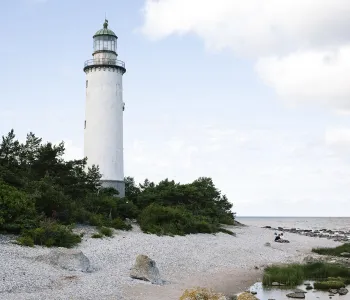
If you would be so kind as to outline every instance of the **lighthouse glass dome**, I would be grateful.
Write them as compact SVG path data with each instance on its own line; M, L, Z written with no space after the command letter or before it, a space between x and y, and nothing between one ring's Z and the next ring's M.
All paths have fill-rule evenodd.
M99 36L95 36L94 39L94 50L95 52L98 51L106 50L116 52L117 44L117 38L112 36L105 35L101 35Z
M115 33L112 30L108 29L108 22L106 19L103 25L104 28L96 32L93 38L94 40L94 52L99 51L111 51L116 52L117 50L117 37Z

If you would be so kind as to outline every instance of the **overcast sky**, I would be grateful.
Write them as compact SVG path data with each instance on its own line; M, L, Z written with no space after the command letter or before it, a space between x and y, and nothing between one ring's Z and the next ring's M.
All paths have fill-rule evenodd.
M147 179L158 181L167 177L180 182L189 182L201 176L211 176L218 188L230 198L238 215L248 216L350 216L350 0L344 0L73 0L2 0L0 9L1 59L0 86L1 103L0 118L0 132L3 136L13 127L19 138L23 139L28 131L32 131L46 140L66 142L68 159L83 157L83 142L85 87L84 61L92 58L92 34L102 27L106 11L110 27L118 36L118 57L126 62L127 72L124 76L124 100L126 104L124 127L125 175L134 177L138 182Z

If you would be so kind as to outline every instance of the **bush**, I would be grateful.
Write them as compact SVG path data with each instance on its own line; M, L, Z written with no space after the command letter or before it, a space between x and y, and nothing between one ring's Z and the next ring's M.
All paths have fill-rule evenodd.
M342 245L334 248L316 248L312 249L312 252L317 253L322 255L341 256L341 253L348 252L346 253L350 253L350 243L346 243Z
M103 238L103 235L99 233L96 233L91 236L93 238Z
M126 223L126 222L119 218L116 218L112 220L110 226L115 229L121 230L125 230L128 231L132 229L132 227L131 225Z
M99 232L103 235L108 237L112 237L113 236L113 232L112 229L105 227L100 227L99 230Z
M81 242L81 238L79 235L72 233L72 228L68 226L61 225L53 221L46 220L40 223L41 227L29 230L26 230L23 232L21 237L26 239L31 238L34 242L34 244L40 245L44 245L48 247L56 246L59 247L65 247L70 248Z
M312 280L327 281L327 278L332 277L336 278L340 277L344 279L342 282L346 281L350 279L350 269L344 266L338 265L319 262L308 264L303 265L299 264L295 264L280 266L276 266L278 265L267 267L265 270L263 278L263 284L268 286L272 284L272 282L278 282L284 284L288 286L294 286L302 284L303 281L308 280Z
M335 289L339 289L345 287L345 286L344 282L340 281L325 281L321 282L316 282L314 283L314 287L315 289L324 290Z
M217 232L219 228L217 224L211 224L203 217L194 216L193 214L182 207L168 207L155 204L151 204L142 211L138 219L141 229L145 232L160 235L183 235L193 233L212 233Z
M22 229L35 227L36 223L36 215L34 202L30 198L30 197L23 192L19 190L0 181L0 230L15 233L19 233Z
M104 216L100 214L91 214L89 218L89 224L93 226L97 226L99 227L105 225L106 221Z
M131 219L135 219L138 217L139 213L137 206L126 198L116 198L116 207L112 212L113 217L116 218L126 219L127 218Z
M23 245L21 246L26 246L33 247L34 245L34 241L31 237L27 236L22 236L17 239L18 244Z

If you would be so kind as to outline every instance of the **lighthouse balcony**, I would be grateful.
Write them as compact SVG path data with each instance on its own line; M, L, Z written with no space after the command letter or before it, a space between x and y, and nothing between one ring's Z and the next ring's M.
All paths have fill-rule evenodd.
M97 58L93 59L85 61L84 66L84 70L91 67L116 67L125 70L125 64L123 61L115 59L103 58Z

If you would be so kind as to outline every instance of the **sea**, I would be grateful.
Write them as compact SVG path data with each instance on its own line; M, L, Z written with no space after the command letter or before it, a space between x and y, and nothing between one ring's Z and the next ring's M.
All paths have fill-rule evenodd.
M236 220L246 225L256 226L261 227L266 226L270 226L274 228L280 227L285 228L308 229L316 230L325 229L337 231L350 231L350 217L239 217L237 216Z

